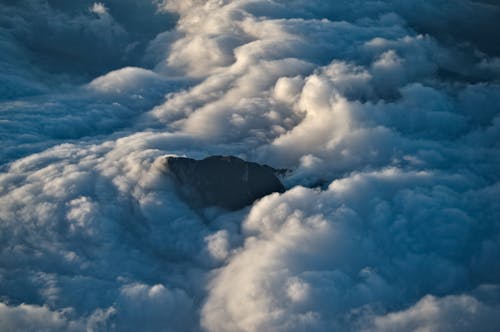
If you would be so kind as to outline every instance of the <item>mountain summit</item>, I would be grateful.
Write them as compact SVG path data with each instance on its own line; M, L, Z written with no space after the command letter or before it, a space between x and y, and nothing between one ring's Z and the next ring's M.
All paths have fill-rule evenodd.
M165 164L169 172L174 178L179 186L182 196L196 207L218 206L230 210L237 210L251 204L257 199L274 192L282 192L286 191L276 174L278 170L269 166L243 160L233 156L211 156L202 160L180 157L165 157Z

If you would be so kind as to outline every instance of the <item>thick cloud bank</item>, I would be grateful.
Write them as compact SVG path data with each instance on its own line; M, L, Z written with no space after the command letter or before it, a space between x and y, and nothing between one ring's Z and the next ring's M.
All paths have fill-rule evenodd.
M0 3L0 331L496 331L500 330L500 51L498 44L500 7L496 1L314 1L248 0L222 1L177 0L155 1L106 1L7 0ZM164 156L183 156L198 159L211 155L230 155L289 170L283 179L287 191L266 196L249 207L231 212L215 207L196 209L179 197L171 178L165 176Z

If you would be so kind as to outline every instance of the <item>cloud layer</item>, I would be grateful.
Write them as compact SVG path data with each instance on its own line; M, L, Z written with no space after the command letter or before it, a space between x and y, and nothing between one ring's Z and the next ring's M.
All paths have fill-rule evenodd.
M5 1L0 6L0 135L0 330L101 331L113 330L176 331L496 331L500 326L500 206L496 199L500 194L500 51L497 46L499 5L492 1L409 1L356 1L331 3L322 1L86 1ZM232 213L214 208L194 210L178 197L161 161L166 154L200 158L213 154L231 155L291 170L283 180L288 191L267 196L250 207Z

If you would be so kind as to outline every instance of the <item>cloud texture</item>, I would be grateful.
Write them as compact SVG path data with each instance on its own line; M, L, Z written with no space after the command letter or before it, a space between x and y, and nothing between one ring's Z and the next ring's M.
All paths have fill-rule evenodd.
M497 331L500 327L500 146L500 50L496 44L500 6L493 1L311 1L247 0L225 1L87 1L25 0L0 3L0 330L19 331L138 331ZM267 196L236 213L210 209L195 211L179 197L160 160L167 154L200 158L213 154L231 155L291 170L283 180L288 191Z

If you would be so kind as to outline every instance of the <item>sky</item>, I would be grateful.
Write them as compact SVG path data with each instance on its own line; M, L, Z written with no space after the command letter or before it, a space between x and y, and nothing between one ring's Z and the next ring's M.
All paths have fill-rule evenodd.
M494 0L358 0L342 1L298 0L74 0L0 0L0 331L242 331L496 331L500 330L500 47L500 4ZM217 208L195 209L181 197L163 162L165 156L181 156L198 159L213 155L230 155L289 171L282 179L286 192L271 194L236 212Z

